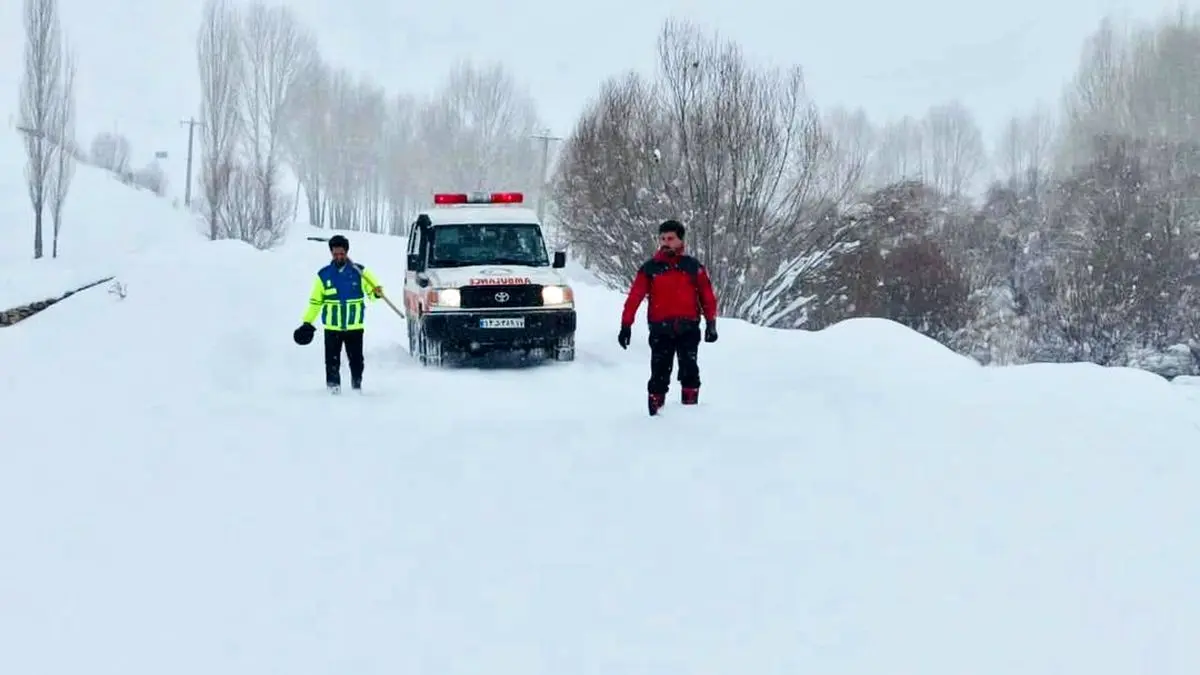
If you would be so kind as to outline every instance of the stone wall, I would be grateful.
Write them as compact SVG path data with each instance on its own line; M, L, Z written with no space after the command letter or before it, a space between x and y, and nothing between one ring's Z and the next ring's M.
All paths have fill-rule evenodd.
M58 297L42 300L5 310L0 310L0 327L4 327L14 325L82 291L112 280L115 277L107 277L71 290Z

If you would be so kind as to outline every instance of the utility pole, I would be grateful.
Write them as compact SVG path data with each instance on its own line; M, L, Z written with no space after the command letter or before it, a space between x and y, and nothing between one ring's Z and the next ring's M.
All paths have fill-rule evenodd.
M539 195L537 207L538 220L543 222L545 215L546 194L547 180L546 176L549 162L549 150L551 142L564 140L563 138L551 136L548 129L543 134L532 136L533 139L542 141L542 156Z
M186 163L186 173L185 196L184 202L186 206L190 206L191 197L192 181L193 150L194 144L194 131L197 126L204 127L203 123L198 121L192 118L180 122L181 126L188 126L188 143Z

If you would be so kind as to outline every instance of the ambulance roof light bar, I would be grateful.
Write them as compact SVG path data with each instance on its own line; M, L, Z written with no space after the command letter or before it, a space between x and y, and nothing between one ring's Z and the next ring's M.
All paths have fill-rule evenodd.
M434 193L434 204L439 205L485 204L523 204L523 193L517 192L501 192L491 193L479 192L470 194L464 193Z

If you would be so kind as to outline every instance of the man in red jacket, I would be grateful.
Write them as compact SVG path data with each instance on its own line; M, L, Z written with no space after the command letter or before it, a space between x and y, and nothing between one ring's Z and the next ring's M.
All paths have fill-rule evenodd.
M649 413L654 416L664 403L676 356L679 362L679 380L682 388L681 400L684 405L697 404L700 384L698 361L698 348L701 340L700 319L702 313L706 323L703 335L704 342L715 342L718 336L716 330L717 300L706 268L695 258L684 253L685 226L674 220L668 220L659 227L660 248L652 258L642 265L634 279L624 306L618 343L626 350L631 340L631 327L641 302L649 295L647 315L651 353L651 375L647 384Z

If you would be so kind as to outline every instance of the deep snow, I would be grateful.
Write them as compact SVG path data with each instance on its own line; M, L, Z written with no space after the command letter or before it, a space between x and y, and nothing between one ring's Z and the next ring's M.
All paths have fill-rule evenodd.
M323 392L320 349L292 344L312 276L327 252L300 232L281 250L265 254L235 242L203 242L182 213L80 167L60 261L22 262L28 251L19 167L0 166L2 284L9 297L36 295L60 280L50 268L116 272L128 297L90 290L0 334L0 672L27 675L251 675L538 674L1103 675L1193 675L1200 671L1200 513L1200 408L1190 391L1143 372L1072 364L985 369L890 321L856 319L818 333L768 330L722 319L720 342L702 347L703 402L696 410L679 407L676 389L659 419L643 411L648 354L641 318L627 353L615 345L621 297L576 273L581 335L577 362L516 369L421 369L405 353L404 323L378 302L368 312L366 395L331 398ZM352 253L398 295L403 269L403 241L351 233Z

